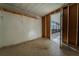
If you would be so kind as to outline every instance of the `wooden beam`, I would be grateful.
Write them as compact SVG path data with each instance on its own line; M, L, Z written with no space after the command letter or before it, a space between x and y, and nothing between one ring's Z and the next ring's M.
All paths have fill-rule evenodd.
M23 11L19 11L11 8L5 7L1 7L0 5L0 10L2 10L8 12L15 14L21 15L33 18L37 19L37 17L27 14Z

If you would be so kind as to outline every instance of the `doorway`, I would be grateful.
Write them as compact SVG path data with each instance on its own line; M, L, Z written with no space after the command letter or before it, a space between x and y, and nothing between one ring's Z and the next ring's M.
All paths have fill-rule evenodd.
M61 34L62 30L61 32L62 27L61 29L61 22L62 24L61 19L61 12L56 12L58 13L51 14L50 19L51 17L50 25L51 23L50 28L50 37L51 41L55 43L59 46L60 46L61 42L61 37L62 39L61 35L62 36Z

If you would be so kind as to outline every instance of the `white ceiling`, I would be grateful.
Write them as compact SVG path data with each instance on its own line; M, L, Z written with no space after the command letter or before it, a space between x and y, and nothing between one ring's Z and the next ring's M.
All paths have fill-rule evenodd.
M58 8L59 8L63 5L65 4L63 3L10 3L9 5L19 8L31 13L39 16L43 16L57 9Z

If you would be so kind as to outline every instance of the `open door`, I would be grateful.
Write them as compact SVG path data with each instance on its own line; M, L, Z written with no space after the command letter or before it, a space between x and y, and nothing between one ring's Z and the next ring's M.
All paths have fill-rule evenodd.
M61 29L62 31L61 26L61 19L62 21L61 16L61 11L60 11L58 12L57 12L53 14L51 14L51 26L50 24L51 28L50 26L51 30L51 34L50 32L51 37L51 41L54 42L60 47L61 39Z

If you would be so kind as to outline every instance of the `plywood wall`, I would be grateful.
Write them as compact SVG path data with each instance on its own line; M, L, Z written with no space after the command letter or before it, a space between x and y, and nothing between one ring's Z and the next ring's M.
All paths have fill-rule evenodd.
M77 33L77 4L72 4L74 5L69 6L69 44L72 45L76 45Z
M50 38L50 15L45 15L47 16L42 17L42 37L49 38Z
M68 44L66 45L70 46L74 48L77 48L79 45L79 36L78 38L79 34L79 31L78 33L79 29L79 7L78 9L79 5L75 3L76 4L71 4L63 8L63 33L61 33L65 35L63 35L63 39L62 39L65 44ZM68 9L67 10L67 8L68 8ZM66 42L67 42L68 43L66 43Z
M63 8L63 14L62 27L62 36L63 38L62 37L63 41L62 39L63 43L68 44L68 7L64 7L66 8Z

